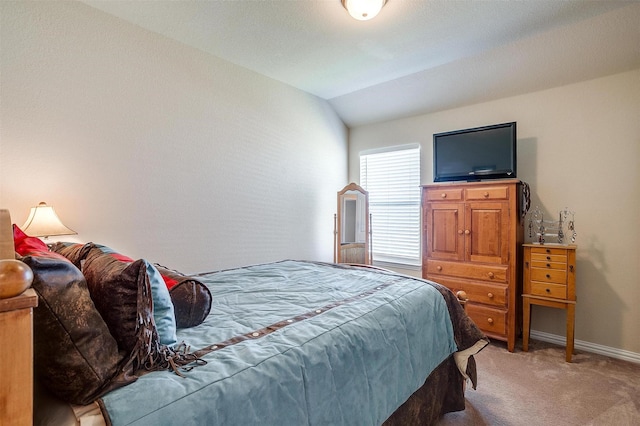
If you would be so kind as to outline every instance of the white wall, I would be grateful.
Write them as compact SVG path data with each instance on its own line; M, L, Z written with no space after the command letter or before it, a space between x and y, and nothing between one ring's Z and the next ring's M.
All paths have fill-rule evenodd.
M607 77L534 93L437 113L350 129L349 170L350 180L358 182L359 172L358 155L360 151L377 147L415 143L421 143L421 180L424 185L433 181L432 158L432 134L438 132L511 121L518 121L518 177L532 185L532 207L539 206L551 215L567 207L576 212L575 218L578 237L576 339L640 354L640 229L638 225L640 202L640 69ZM533 306L532 329L561 336L565 336L565 314L562 310Z
M189 273L288 258L333 260L333 220L336 192L347 183L347 129L326 102L293 88L155 34L76 2L2 2L1 7L0 132L0 206L11 210L13 221L22 226L30 207L43 200L54 206L66 225L79 232L79 236L63 238L104 243L133 257L143 257Z
M640 231L637 225L640 208L640 70L549 90L448 111L355 128L350 131L349 177L347 181L347 130L324 101L287 86L74 2L0 2L0 208L10 208L14 222L22 225L30 207L43 200L54 206L67 225L79 232L76 240L102 242L135 257L144 257L190 273L286 258L332 260L335 193L349 181L358 181L358 152L370 148L411 143L422 144L422 183L432 182L431 136L437 132L507 121L518 121L518 175L533 188L533 204L555 213L566 206L576 211L578 239L578 272L577 339L640 353L637 328L640 323ZM564 312L534 306L532 329L564 335Z

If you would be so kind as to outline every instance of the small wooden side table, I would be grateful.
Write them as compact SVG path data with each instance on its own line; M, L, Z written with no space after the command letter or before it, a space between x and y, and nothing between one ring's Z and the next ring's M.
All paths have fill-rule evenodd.
M38 297L34 290L30 288L20 295L10 298L0 299L0 349L0 379L2 384L0 388L0 425L33 425L33 340L32 309L38 304Z
M574 346L575 311L576 299L575 285L576 267L576 245L544 244L524 244L523 303L523 351L528 351L530 328L531 305L538 305L567 310L566 321L566 361L571 362Z

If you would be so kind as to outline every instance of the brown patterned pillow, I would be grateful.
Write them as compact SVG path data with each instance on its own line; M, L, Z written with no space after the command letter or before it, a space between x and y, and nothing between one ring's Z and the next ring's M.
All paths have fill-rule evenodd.
M145 260L152 292L153 304L153 314L156 328L161 344L172 346L176 344L176 319L174 313L174 308L169 291L162 277L155 267L155 266ZM82 269L81 265L93 247L105 253L124 263L131 263L135 260L112 249L106 246L90 242L85 244L63 242L59 242L52 247L52 251L62 255L67 258L78 267Z
M44 257L27 256L22 259L34 272L33 288L39 296L38 306L34 310L34 367L36 376L53 394L66 401L77 404L88 404L110 389L127 384L135 380L132 376L117 377L120 371L119 367L124 358L119 353L117 344L104 321L96 309L91 299L84 276L71 262L48 256Z
M81 263L85 258L89 251L92 247L92 243L81 244L79 243L61 242L57 242L51 247L51 251L60 254L71 261L76 267L81 268Z
M89 291L94 304L104 319L119 348L126 353L131 355L134 372L141 368L148 362L152 363L159 358L160 345L158 335L153 317L153 307L151 287L147 271L146 261L142 259L132 262L123 262L97 248L91 248L83 263L82 272L86 278Z

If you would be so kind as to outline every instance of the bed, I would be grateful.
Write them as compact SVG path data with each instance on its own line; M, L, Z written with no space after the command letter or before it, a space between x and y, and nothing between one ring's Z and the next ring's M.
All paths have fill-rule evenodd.
M34 290L39 294L39 305L34 311L35 370L36 374L35 424L81 424L96 424L119 425L256 425L382 425L434 424L445 412L464 410L464 392L467 381L476 387L476 370L473 356L489 342L467 316L455 296L446 288L435 283L372 267L297 260L287 260L189 276L143 260L134 260L98 244L60 244L51 251L24 247L27 236L17 239L14 224L17 256L34 269ZM134 272L135 326L128 329L136 336L128 346L118 338L118 330L110 329L110 312L133 298L108 300L124 286L120 280L96 286L95 280L124 275L131 268ZM162 304L155 301L154 273L161 275L174 308L169 314L178 318L169 344L165 344L160 329L164 321L153 310ZM50 328L66 321L69 325L63 333L78 332L71 356L62 356L60 338L54 338ZM70 289L90 298L90 309L68 313L70 301L54 306ZM77 318L87 313L92 318L102 317L109 326L93 329L90 340ZM64 268L63 276L74 275L73 286L51 285L53 269ZM89 356L103 357L91 366L93 376L87 378L72 368L86 368ZM95 343L78 356L77 342L102 339L97 350ZM79 367L61 362L75 356L81 360ZM106 357L115 340L117 348L113 360ZM113 366L97 375L93 372L112 362ZM176 288L187 288L178 299Z

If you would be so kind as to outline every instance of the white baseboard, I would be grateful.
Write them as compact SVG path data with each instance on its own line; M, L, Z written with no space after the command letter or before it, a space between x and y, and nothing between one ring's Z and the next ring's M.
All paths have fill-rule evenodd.
M579 340L575 340L574 347L581 350L631 362L640 364L640 354L633 352ZM556 344L563 346L566 344L566 338L563 336L532 330L531 329L530 336L531 338Z

